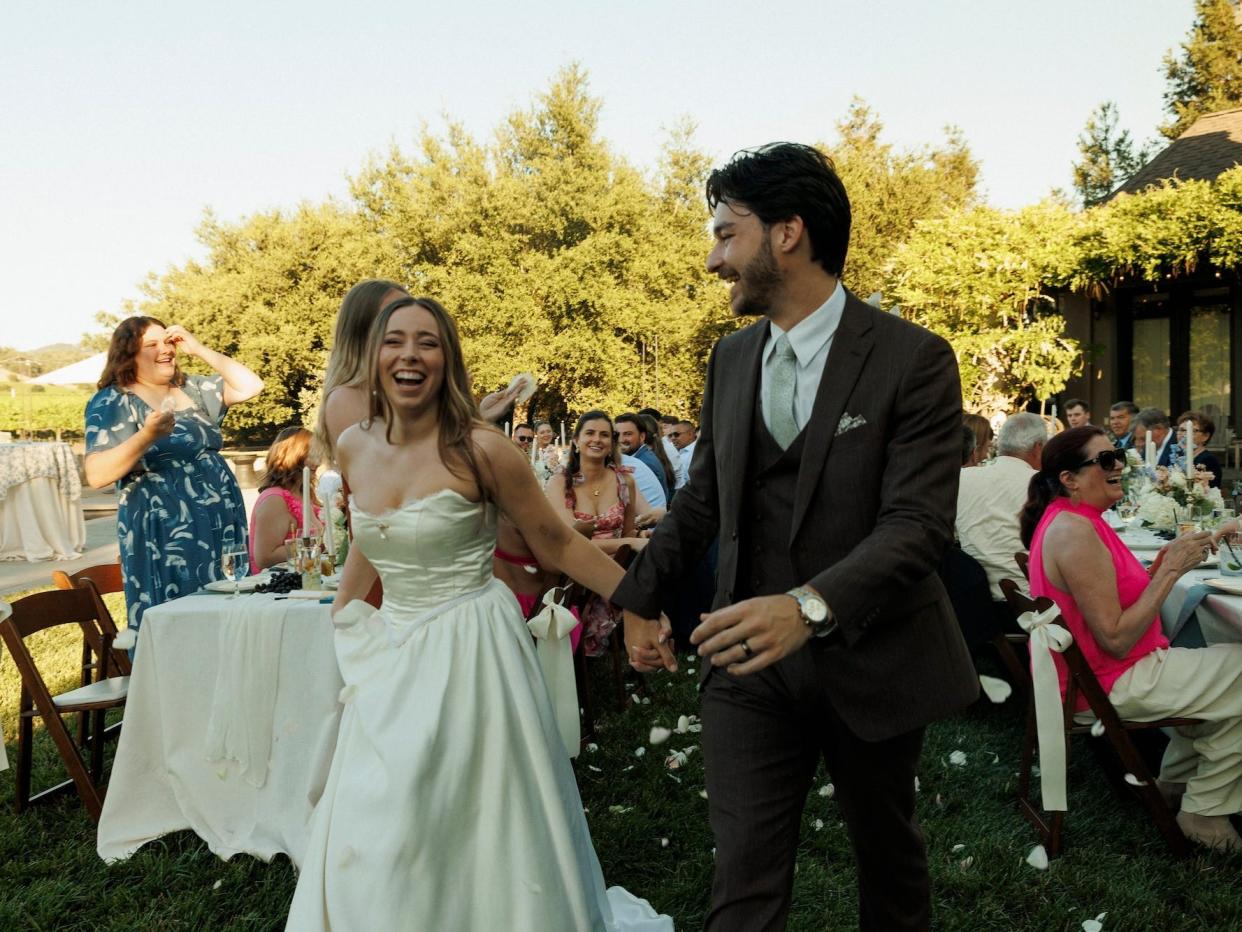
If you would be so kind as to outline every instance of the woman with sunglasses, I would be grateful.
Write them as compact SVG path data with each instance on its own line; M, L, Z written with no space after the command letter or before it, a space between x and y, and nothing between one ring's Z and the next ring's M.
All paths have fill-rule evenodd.
M1029 570L1032 595L1052 599L1097 679L1122 719L1144 721L1177 716L1200 718L1205 724L1174 733L1162 762L1159 784L1166 798L1182 797L1176 821L1190 840L1210 846L1242 851L1242 841L1228 817L1242 810L1242 644L1220 644L1198 649L1171 648L1161 629L1159 609L1178 579L1211 552L1211 536L1202 532L1184 535L1162 548L1151 567L1145 570L1103 518L1101 514L1122 497L1121 476L1125 452L1115 449L1100 428L1085 425L1059 434L1044 446L1040 469L1032 479L1021 519L1022 541L1030 550ZM1053 653L1064 696L1067 675L1062 659ZM1080 698L1078 712L1088 709Z

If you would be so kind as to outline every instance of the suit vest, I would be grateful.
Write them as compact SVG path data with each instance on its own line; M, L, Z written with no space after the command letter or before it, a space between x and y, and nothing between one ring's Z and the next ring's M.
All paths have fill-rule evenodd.
M742 514L738 523L739 537L738 562L734 601L759 596L783 593L803 583L792 564L790 542L797 482L806 433L805 427L786 450L782 450L767 428L761 407L760 393L756 392L755 404L742 500Z

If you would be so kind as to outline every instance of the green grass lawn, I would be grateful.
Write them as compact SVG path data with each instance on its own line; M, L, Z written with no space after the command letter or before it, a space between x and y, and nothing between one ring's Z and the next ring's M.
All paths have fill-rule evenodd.
M1070 797L1066 855L1041 872L1024 863L1036 837L1013 805L1022 715L1012 700L1001 706L981 705L929 729L920 777L920 811L932 868L935 926L942 929L1081 929L1082 922L1103 913L1106 930L1242 929L1242 858L1207 854L1181 863L1172 861L1137 801L1113 794L1087 738L1075 744L1069 775ZM294 888L295 874L286 858L268 865L247 856L221 862L191 833L179 833L147 846L127 862L107 867L95 855L93 825L75 797L15 817L12 810L13 774L0 772L0 930L107 929L280 929ZM597 750L584 752L577 764L579 784L607 882L624 885L675 917L678 929L700 929L707 908L713 859L701 758L695 749L684 768L669 771L664 760L671 751L696 746L698 735L675 735L658 749L647 746L651 725L674 726L679 715L698 712L692 660L676 675L650 678L646 702L602 716ZM856 878L837 805L814 790L806 806L790 929L842 929L856 927ZM73 684L78 641L47 638L38 645L40 663L56 671L62 689ZM15 756L17 685L13 663L0 660L0 713L11 761ZM35 786L63 778L49 740L39 735ZM609 706L607 664L598 664L593 681L600 705ZM967 754L964 767L948 763L955 749Z

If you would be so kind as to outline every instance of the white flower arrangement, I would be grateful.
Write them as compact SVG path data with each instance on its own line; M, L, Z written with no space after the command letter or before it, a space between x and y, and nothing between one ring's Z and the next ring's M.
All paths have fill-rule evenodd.
M1138 503L1138 516L1143 526L1174 530L1179 520L1210 514L1213 509L1225 507L1220 491L1210 487L1211 473L1202 466L1195 466L1195 476L1191 477L1182 469L1170 469L1166 467L1145 468L1134 461L1128 450L1126 467L1123 473L1123 485L1126 489L1127 496Z

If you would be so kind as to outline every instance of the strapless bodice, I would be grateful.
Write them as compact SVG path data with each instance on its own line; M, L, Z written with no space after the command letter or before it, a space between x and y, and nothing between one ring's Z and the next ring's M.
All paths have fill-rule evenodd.
M479 589L492 579L492 556L496 543L497 513L494 505L470 501L454 490L448 489L409 501L397 508L374 515L353 507L350 513L355 543L379 573L383 587L383 609L395 621L409 620L466 593Z

